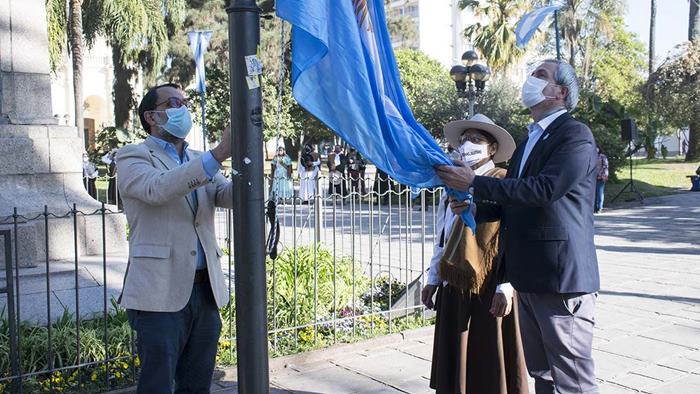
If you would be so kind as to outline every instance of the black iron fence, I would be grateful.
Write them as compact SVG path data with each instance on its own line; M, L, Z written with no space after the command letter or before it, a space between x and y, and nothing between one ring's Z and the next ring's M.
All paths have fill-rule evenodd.
M274 193L269 196L267 229L278 229L277 259L267 259L268 326L270 355L279 356L390 333L431 323L430 314L420 304L421 278L429 264L435 238L436 212L442 190L410 190L389 180L377 186L367 178L364 188L358 178L337 180L319 177L308 180L301 197L299 180L292 180L292 193L282 196ZM4 269L0 277L0 361L0 392L100 392L134 384L140 362L135 354L134 335L129 327L125 312L115 301L120 291L127 263L127 251L123 246L128 227L119 208L104 203L92 211L74 207L65 213L53 213L48 210L32 215L16 214L0 219L0 240L4 246ZM228 280L232 301L235 296L232 248L233 212L221 208L216 213L217 240L226 254L221 263ZM221 309L223 326L216 363L221 366L236 364L235 303ZM347 182L347 188L335 187L339 182ZM37 234L35 238L21 236L27 233Z

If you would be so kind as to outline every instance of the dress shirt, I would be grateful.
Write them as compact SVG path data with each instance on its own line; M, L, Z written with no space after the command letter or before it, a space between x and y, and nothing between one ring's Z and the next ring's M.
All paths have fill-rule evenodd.
M172 159L179 165L189 162L188 144L185 140L183 150L183 155L181 159L174 144L151 135L150 138L160 146L161 146L171 159ZM204 170L208 177L211 179L215 176L221 165L213 156L210 150L202 154L202 162ZM198 237L197 242L196 267L197 270L206 269L206 257L201 242ZM191 192L191 196L194 206L195 215L198 207L198 200L195 189Z
M562 109L549 115L535 123L528 125L528 138L523 153L522 159L521 159L518 171L518 177L521 176L524 166L531 152L536 144L542 136L544 132L558 117L567 112L566 109Z

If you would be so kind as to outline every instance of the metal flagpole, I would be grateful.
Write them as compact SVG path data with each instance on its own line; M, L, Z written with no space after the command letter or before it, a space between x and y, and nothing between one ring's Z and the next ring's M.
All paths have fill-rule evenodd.
M205 97L206 95L204 91L200 91L201 101L201 107L202 117L201 121L202 123L203 147L202 151L206 151L207 149L207 139L205 113L206 115L206 105L205 103L206 99Z
M262 66L256 56L260 39L260 11L255 0L232 0L226 10L229 17L230 96L232 97L231 104L232 162L234 189L233 199L234 225L235 290L237 362L239 393L269 393L268 350L266 304L265 235L262 118L262 97L259 83Z
M213 31L206 31L196 30L188 33L191 48L194 58L196 67L197 83L197 87L200 93L200 100L202 116L202 135L203 139L202 144L202 149L204 152L207 148L206 115L206 99L205 64L204 57L212 32Z

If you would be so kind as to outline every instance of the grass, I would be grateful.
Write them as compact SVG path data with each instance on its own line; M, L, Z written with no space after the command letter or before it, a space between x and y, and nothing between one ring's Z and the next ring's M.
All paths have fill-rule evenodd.
M700 164L700 162L685 162L682 157L673 157L665 159L633 159L633 171L634 183L638 190L646 197L654 197L678 193L690 189L690 181L686 176L693 175ZM618 182L608 182L605 192L606 198L606 203L612 199L629 181L629 164L617 170ZM633 196L630 194L626 194L619 197L617 201L625 201Z

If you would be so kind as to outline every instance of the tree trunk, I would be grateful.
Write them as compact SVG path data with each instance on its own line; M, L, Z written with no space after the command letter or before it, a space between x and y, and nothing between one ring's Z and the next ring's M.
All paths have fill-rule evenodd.
M654 69L655 47L655 36L656 4L656 0L651 0L650 26L649 43L649 56L648 73L650 79Z
M685 159L688 162L692 162L700 160L700 120L695 119L695 121L689 125L688 140L688 150Z
M70 50L72 58L73 78L74 102L75 107L74 111L75 125L78 128L81 138L84 134L83 105L82 78L83 50L84 50L83 40L82 17L82 0L70 0L70 12L69 16L70 24L69 32Z
M573 38L570 38L569 43L569 49L570 53L569 60L570 65L575 68L575 60L576 50L577 40Z
M648 72L648 80L650 80L654 71L655 45L655 30L656 8L656 0L651 0L650 24L649 43ZM656 136L656 129L652 122L654 115L650 110L647 114L647 126L645 142L644 142L647 158L647 159L651 159L655 158L656 152L655 142ZM650 82L647 86L651 86Z
M700 121L696 116L689 125L688 150L686 156L686 161L696 161L700 159ZM689 15L689 30L688 37L690 41L696 42L700 40L700 14L699 9L700 7L699 0L690 0Z
M688 41L697 41L700 37L700 14L699 10L700 6L700 0L690 0L689 15L689 22Z
M130 81L136 73L131 67L123 65L121 61L121 52L117 45L113 44L112 48L112 52L114 72L114 83L113 90L114 108L115 126L121 128L128 129L130 124L131 116L131 111L134 107L134 100L132 87ZM139 125L133 125L135 128Z

